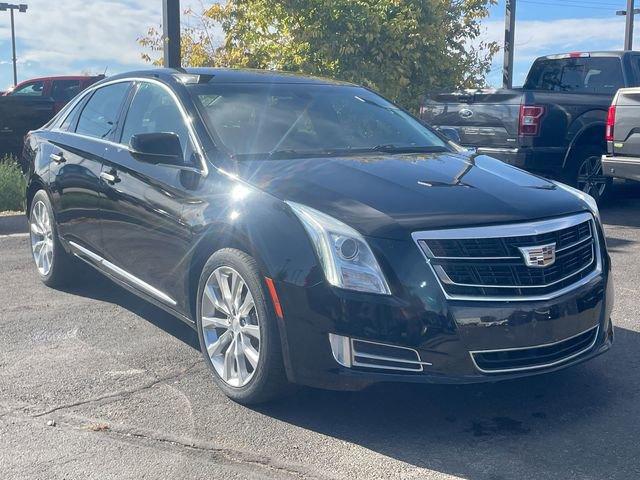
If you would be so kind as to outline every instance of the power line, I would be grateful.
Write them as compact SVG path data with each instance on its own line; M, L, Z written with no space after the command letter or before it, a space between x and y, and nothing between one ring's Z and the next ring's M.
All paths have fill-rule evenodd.
M588 6L581 2L573 4L569 3L563 3L562 6L566 8L582 9L599 10L604 10L611 11L613 7L592 6ZM519 0L519 3L533 4L538 5L549 6L553 6L557 7L559 3L554 3L541 1L537 0Z

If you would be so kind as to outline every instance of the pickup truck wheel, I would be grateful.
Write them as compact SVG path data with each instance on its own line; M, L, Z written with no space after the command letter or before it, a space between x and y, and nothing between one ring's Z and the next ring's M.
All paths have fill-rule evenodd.
M573 172L574 187L590 195L599 203L605 201L611 189L612 182L612 178L604 175L601 159L602 153L601 149L596 147L579 150L575 156Z

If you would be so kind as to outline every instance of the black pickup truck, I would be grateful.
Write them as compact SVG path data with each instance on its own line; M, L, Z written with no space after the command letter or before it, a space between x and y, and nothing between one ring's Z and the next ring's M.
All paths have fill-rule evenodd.
M483 89L427 95L421 107L421 118L436 127L457 129L461 145L477 148L479 153L484 153L529 171L561 180L577 187L599 200L605 196L612 179L603 174L601 158L606 152L605 130L608 109L618 88L640 85L640 52L622 52L583 52L544 56L534 61L523 87L515 89Z

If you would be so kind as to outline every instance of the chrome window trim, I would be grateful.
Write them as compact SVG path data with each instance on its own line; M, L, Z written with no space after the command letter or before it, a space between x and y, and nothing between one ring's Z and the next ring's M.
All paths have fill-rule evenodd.
M583 354L592 349L597 341L600 326L597 325L582 332L559 341L543 344L524 347L509 348L488 350L479 350L469 351L471 358L476 369L483 373L504 373L539 369L548 368L566 362ZM576 338L595 329L596 330L592 342L585 348L569 356L556 361L544 364L524 367L520 367L505 369L486 370L478 366L473 354L494 353L498 352L515 351L548 347Z
M84 247L72 241L68 241L72 248L76 250L73 254L81 258L83 257L80 254L87 256L98 264L103 266L125 279L125 280L166 303L176 306L178 303L166 294L116 265L108 261L99 255Z
M531 301L548 301L561 296L589 283L602 274L602 259L599 236L596 227L596 220L591 213L584 212L577 214L546 220L489 226L443 229L416 232L412 233L412 237L439 285L442 292L447 300L458 301L522 302ZM511 237L536 235L564 229L577 225L586 221L590 221L596 261L596 267L589 275L566 287L548 294L520 296L482 296L449 294L445 289L443 283L435 269L432 260L438 260L438 258L430 258L421 245L420 241L436 239L436 240ZM482 288L494 288L485 284Z
M66 106L58 115L63 115L68 109L68 114L80 102L88 95L100 88L119 83L128 82L145 82L154 84L159 86L166 90L172 98L178 108L188 130L190 138L198 154L202 168L198 171L205 177L209 174L209 170L202 146L192 125L193 117L189 115L184 106L173 90L167 85L159 80L142 77L127 77L92 85L85 90L71 103ZM92 140L96 140L130 151L129 146L124 144L77 133L61 130L55 127L52 131L69 134ZM52 120L50 124L58 122L56 120Z

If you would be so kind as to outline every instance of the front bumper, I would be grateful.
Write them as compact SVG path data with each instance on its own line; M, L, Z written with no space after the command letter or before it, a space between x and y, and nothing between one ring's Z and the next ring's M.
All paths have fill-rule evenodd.
M617 157L613 155L603 155L602 159L603 173L605 176L640 181L640 158L634 157Z
M613 342L613 328L610 318L613 300L613 288L608 273L608 258L602 274L574 290L552 300L515 302L456 301L446 300L428 272L421 256L404 251L407 269L402 284L418 285L401 296L384 297L343 291L321 284L306 288L283 283L277 285L285 317L281 322L285 363L290 380L296 383L323 388L357 390L377 382L466 383L491 382L550 372L588 360L608 350ZM487 373L482 371L474 361L471 352L546 345L568 339L596 327L597 334L588 349L538 368ZM422 368L417 372L355 366L346 367L337 362L329 340L329 334L406 348L417 352Z

